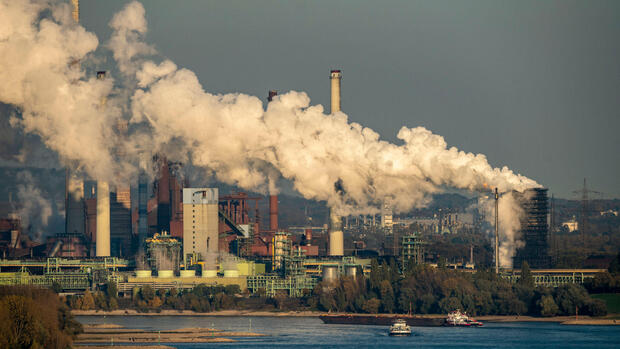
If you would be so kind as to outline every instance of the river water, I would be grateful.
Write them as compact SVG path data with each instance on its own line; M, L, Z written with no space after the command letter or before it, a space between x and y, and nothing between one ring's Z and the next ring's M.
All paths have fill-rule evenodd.
M180 349L225 347L230 348L286 348L290 347L307 348L452 348L474 347L497 348L509 347L524 348L620 348L620 326L569 326L552 323L519 322L515 323L485 323L482 328L413 327L414 337L388 337L386 326L340 325L324 325L320 319L311 317L224 317L220 316L206 317L164 316L78 316L78 321L87 324L94 323L98 324L105 323L117 324L133 329L164 330L194 327L209 327L223 330L250 331L265 334L265 337L243 338L235 338L239 342L233 343L167 344Z

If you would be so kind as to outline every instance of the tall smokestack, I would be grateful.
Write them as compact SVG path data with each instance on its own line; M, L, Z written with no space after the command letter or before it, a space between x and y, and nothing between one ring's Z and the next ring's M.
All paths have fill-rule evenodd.
M139 177L138 188L138 226L139 246L139 250L143 251L144 247L144 243L147 236L147 213L147 200L148 202L147 193L147 179L146 174L140 173Z
M268 95L268 102L271 102L272 101L274 97L278 95L278 92L275 90L269 90Z
M110 194L109 183L105 181L97 181L97 201L96 206L97 210L96 227L96 256L101 257L110 256ZM105 79L106 75L106 71L97 71L97 79ZM105 100L101 101L102 107L105 105Z
M270 230L276 232L278 229L278 199L277 195L269 195L269 214ZM269 90L268 95L268 102L272 101L274 97L278 95L278 92L275 90Z
M497 275L499 272L499 244L498 223L498 201L499 197L497 188L495 188L494 196L495 202L495 271Z
M270 230L274 231L274 232L278 230L278 199L277 195L270 195L269 198L269 206L270 226Z
M343 256L344 254L343 242L342 219L340 215L336 214L334 210L330 208L330 215L329 238L329 256Z
M331 70L330 74L331 86L331 115L341 110L341 81L342 75L340 70Z
M73 7L72 12L72 16L74 20L74 21L79 23L79 0L71 0L72 6Z
M343 256L344 254L342 223L342 217L335 213L334 209L330 209L329 232L329 256ZM330 74L331 88L331 113L333 114L341 110L341 105L340 101L341 97L341 81L342 75L340 70L331 70Z
M97 181L97 210L96 227L97 225L96 234L96 256L101 257L110 256L110 194L108 182L102 181Z

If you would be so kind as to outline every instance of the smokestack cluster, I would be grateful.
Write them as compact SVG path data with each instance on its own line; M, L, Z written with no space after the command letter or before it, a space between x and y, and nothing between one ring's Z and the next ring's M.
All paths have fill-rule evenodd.
M11 118L11 124L25 133L39 135L48 148L56 152L65 164L79 164L80 175L115 186L135 180L142 171L153 174L152 164L145 160L162 153L169 161L193 164L192 170L243 189L277 194L269 188L281 179L289 182L306 199L325 201L332 210L332 216L354 214L377 214L385 197L392 197L392 208L396 213L427 205L432 195L449 187L474 191L496 186L500 192L540 187L535 181L515 173L506 167L493 168L483 154L468 153L449 146L443 138L422 127L402 127L398 133L399 145L383 141L375 131L349 120L347 115L341 112L341 71L331 70L331 113L327 114L322 105L312 105L306 93L293 91L278 95L265 108L260 98L238 93L222 95L207 93L193 72L165 59L154 61L155 49L144 42L147 26L144 7L137 1L129 2L109 23L113 33L104 45L111 50L116 66L117 78L95 79L71 62L99 61L96 51L100 40L73 20L71 8L65 1L56 0L44 1L25 0L0 2L0 13L11 13L0 24L3 39L0 48L0 102L15 105L21 112ZM128 123L127 135L120 137L113 127L121 118ZM342 254L339 234L333 234L333 255ZM500 236L508 226L502 217L502 198L500 202ZM334 191L332 184L340 179L343 192ZM339 219L332 220L333 231L338 233ZM106 107L101 108L101 100L107 100ZM493 217L492 204L487 217Z

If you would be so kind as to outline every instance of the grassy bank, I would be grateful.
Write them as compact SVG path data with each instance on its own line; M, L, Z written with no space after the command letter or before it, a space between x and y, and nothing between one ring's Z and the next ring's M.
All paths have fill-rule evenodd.
M620 293L603 293L601 294L592 294L591 297L595 299L599 299L605 302L607 306L608 313L613 314L620 314Z

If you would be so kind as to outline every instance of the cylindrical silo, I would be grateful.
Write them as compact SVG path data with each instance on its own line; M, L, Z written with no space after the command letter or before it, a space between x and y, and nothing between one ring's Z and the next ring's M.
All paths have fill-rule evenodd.
M338 265L333 265L329 264L331 265L323 265L322 270L322 275L323 281L331 282L337 280L339 275L338 269Z

